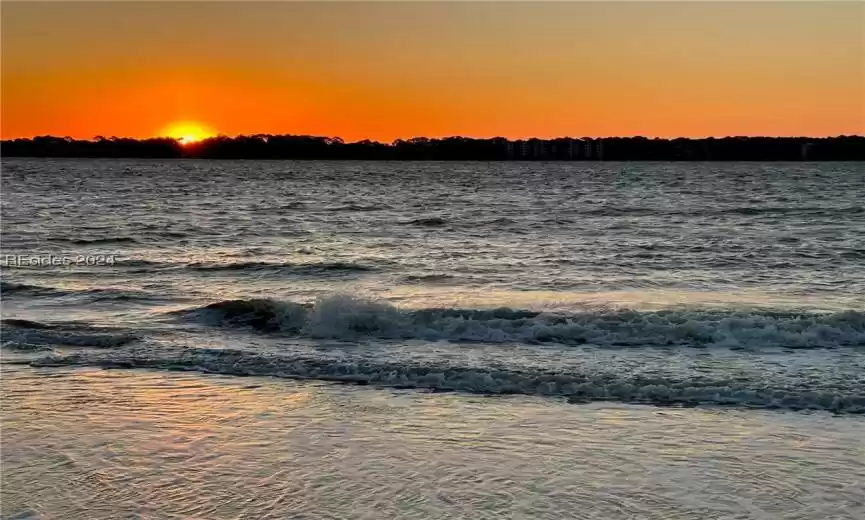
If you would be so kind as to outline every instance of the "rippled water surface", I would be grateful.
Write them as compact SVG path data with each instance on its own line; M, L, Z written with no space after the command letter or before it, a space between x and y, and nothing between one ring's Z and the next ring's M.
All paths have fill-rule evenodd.
M414 517L779 518L857 518L863 515L861 416L865 407L865 174L862 163L464 163L58 160L4 160L2 184L2 328L4 381L3 514L56 518L263 518L295 513L309 517Z
M9 516L43 514L45 518L505 518L797 518L859 519L865 514L865 449L862 418L839 420L830 416L768 412L611 406L577 407L558 401L516 396L497 398L280 381L269 378L236 378L141 371L43 370L4 373L3 511Z

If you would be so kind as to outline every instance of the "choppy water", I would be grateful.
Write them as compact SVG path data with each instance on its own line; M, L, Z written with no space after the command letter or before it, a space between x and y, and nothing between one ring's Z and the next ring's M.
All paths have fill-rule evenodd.
M583 421L595 414L624 413L639 425L653 409L574 405L596 401L702 407L675 417L797 424L817 436L825 419L843 445L845 429L863 426L856 414L865 411L865 174L862 163L530 163L423 163L53 160L5 160L2 181L3 325L4 391L15 396L35 394L33 407L69 392L98 393L117 382L134 399L155 377L159 385L222 385L174 370L277 377L290 393L313 387L330 401L376 395L390 406L413 406L432 398L456 415L481 402L497 414L552 413ZM621 482L608 498L622 507L599 517L641 517L644 506L666 518L702 510L724 518L745 518L765 509L708 504L637 506L650 495L627 495ZM237 510L164 508L141 517L193 514L206 518L256 517L264 499ZM74 438L74 413L55 420L18 421L11 431L50 436L52 427ZM862 505L862 494L838 494L836 503L790 518L816 518ZM486 506L470 500L445 509L405 507L419 515L479 512ZM121 428L126 412L95 405L91 419ZM226 457L275 457L280 443L271 450L232 445ZM21 265L39 255L71 259L72 265ZM352 382L380 388L358 390L288 380ZM543 508L542 500L524 489L518 504ZM234 412L212 405L212 421L231 421ZM713 467L702 458L691 477L710 478ZM690 433L684 426L668 425L676 442L686 442ZM839 464L852 480L862 484L861 466ZM369 497L361 481L339 498ZM579 503L551 501L551 518ZM538 435L554 423L541 423L512 435ZM429 439L447 437L445 425L430 424ZM457 391L453 396L433 398L416 390ZM530 395L493 401L468 395ZM99 368L143 368L149 371L95 372ZM507 466L492 478L518 480ZM201 478L199 485L222 487L221 479ZM743 459L766 447L748 443ZM139 475L144 486L157 486L154 475ZM353 473L359 481L389 470ZM160 446L155 456L171 458L171 447ZM327 444L326 430L307 432ZM519 514L545 516L544 509L528 509ZM280 411L274 421L281 425L292 417ZM521 452L528 458L537 447L529 442ZM787 411L818 410L819 418ZM12 489L27 490L22 480L13 480ZM847 456L858 447L837 445ZM727 474L727 487L743 484ZM260 396L244 396L244 408Z

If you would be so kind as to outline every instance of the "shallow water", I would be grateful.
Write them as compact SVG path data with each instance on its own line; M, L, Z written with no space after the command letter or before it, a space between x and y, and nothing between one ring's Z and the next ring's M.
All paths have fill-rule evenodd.
M663 409L609 404L578 407L556 400L524 396L495 397L398 391L311 382L138 371L7 368L3 378L3 513L6 518L378 518L551 518L731 519L735 518L858 519L865 515L865 423L861 417L833 418L830 414L698 409Z
M45 517L258 518L287 511L311 517L579 516L605 518L853 518L862 515L862 442L854 435L865 411L865 176L861 163L468 163L50 160L4 160L2 184L2 327L4 383L4 515L36 513Z

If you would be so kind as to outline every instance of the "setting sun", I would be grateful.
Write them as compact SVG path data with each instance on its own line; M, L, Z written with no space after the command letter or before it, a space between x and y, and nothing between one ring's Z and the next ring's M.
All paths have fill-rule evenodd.
M215 135L215 132L199 123L185 121L173 123L165 128L162 134L168 137L174 138L183 144L187 144L199 141Z

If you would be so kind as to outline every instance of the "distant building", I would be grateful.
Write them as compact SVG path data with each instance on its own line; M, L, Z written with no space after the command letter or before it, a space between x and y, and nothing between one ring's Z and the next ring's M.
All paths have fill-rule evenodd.
M516 160L604 160L604 144L603 139L589 139L559 138L551 140L532 138L527 140L505 141L500 145L507 159Z
M568 139L568 155L569 159L577 159L581 156L580 152L582 147L582 141L575 139Z
M589 160L593 159L593 146L592 139L588 138L583 141L583 152L582 157Z

